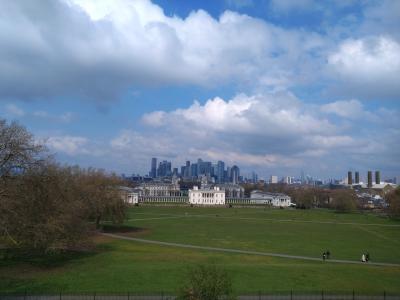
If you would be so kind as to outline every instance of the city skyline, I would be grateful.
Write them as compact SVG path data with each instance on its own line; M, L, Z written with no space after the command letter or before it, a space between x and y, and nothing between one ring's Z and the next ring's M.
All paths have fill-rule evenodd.
M231 166L226 165L224 161L210 162L205 161L200 158L194 161L186 161L184 165L175 165L170 161L153 157L151 159L150 170L148 174L134 173L127 174L123 173L123 177L147 177L155 179L169 178L170 179L174 176L188 180L195 179L200 180L202 175L206 175L211 180L215 183L258 183L260 180L266 183L307 184L317 185L330 183L337 184L365 184L370 182L379 183L377 182L397 183L398 177L396 176L391 177L386 175L381 176L381 170L369 170L364 172L350 170L338 177L333 177L321 178L308 174L301 170L300 174L270 174L266 176L260 176L253 171L249 172L240 171L240 166L233 165L238 168L238 179L232 180L231 171ZM198 166L199 162L207 164L209 169L201 171ZM165 168L167 163L169 172L159 173L159 168ZM221 180L220 174L224 174ZM374 173L374 178L372 178L372 173Z
M268 1L238 0L213 1L117 0L112 1L64 0L30 2L0 0L2 7L0 31L0 117L9 121L16 120L34 134L36 139L45 143L59 162L103 169L121 174L149 174L149 161L154 157L168 161L179 170L188 161L195 161L199 158L216 163L223 161L224 167L238 165L242 174L256 173L261 178L309 175L319 179L346 178L348 171L358 171L364 182L368 171L380 170L382 179L400 177L400 86L398 82L400 71L400 2L391 0L377 1Z

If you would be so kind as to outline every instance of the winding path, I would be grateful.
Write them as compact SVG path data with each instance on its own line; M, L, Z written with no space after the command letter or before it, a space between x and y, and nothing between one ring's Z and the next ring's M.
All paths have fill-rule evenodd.
M128 240L138 242L152 244L167 246L183 248L204 250L218 252L224 252L233 253L254 255L276 257L294 259L313 261L317 261L321 262L322 260L319 258L312 257L291 255L275 253L253 251L234 249L213 247L203 246L198 246L194 245L177 243L157 241L137 238L124 236L108 233L102 233L102 235L124 240ZM332 259L324 261L330 263L355 264L381 266L400 267L400 264L391 263L371 262L365 263L358 261L346 260Z

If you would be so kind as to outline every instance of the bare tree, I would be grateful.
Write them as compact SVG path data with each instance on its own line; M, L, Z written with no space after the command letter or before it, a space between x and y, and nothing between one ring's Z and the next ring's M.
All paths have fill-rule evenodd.
M103 170L89 169L81 172L81 185L83 200L88 209L89 215L92 220L94 220L97 228L99 227L102 220L106 218L115 223L122 223L125 217L126 205L120 195L119 186L123 183L116 175L107 175Z
M17 244L10 234L9 230L9 226L6 226L7 221L14 213L8 205L16 196L15 191L12 187L14 179L18 178L16 175L23 173L28 169L34 166L38 166L44 160L46 149L43 145L37 144L34 140L33 135L28 132L24 127L15 122L8 124L6 120L0 118L0 235L4 235L10 240Z
M120 222L124 220L126 206L119 193L118 187L122 182L114 175L109 175L100 170L92 169L85 170L78 167L62 167L51 161L46 155L46 148L42 145L35 143L33 136L23 127L15 123L7 124L5 120L0 120L0 235L11 247L33 250L40 253L51 251L82 248L86 245L91 219L98 227L101 221L106 218L114 222Z
M0 119L0 176L2 180L4 180L11 175L12 172L18 172L27 169L33 165L37 164L43 160L43 155L46 151L46 147L40 144L36 143L32 134L28 132L25 128L16 122L12 122L11 124L7 124L6 120Z
M86 211L80 197L79 180L70 168L63 168L53 164L44 164L34 168L30 168L13 180L9 187L12 197L5 199L2 204L1 216L3 230L7 233L6 237L11 246L34 253L82 248L87 241L88 233L88 227Z
M398 187L386 195L386 199L389 205L388 210L390 216L395 218L399 218L400 216L400 187Z
M354 190L346 189L337 189L339 190L334 190L331 192L331 196L333 200L331 204L332 208L339 212L349 212L353 211L357 208L357 204L356 200L357 198Z

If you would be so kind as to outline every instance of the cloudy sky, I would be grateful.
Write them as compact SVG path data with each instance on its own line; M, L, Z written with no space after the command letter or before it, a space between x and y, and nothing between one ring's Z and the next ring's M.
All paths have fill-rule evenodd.
M266 177L272 174L298 176L301 171L320 178L344 177L348 170L359 170L363 176L367 170L381 170L383 178L400 175L400 0L259 0L191 1L169 0L32 0L0 1L0 117L18 121L47 145L61 162L91 166L128 174L149 172L151 156L172 161L174 166L179 166L187 159L223 160L229 165L238 164L244 173L254 171Z

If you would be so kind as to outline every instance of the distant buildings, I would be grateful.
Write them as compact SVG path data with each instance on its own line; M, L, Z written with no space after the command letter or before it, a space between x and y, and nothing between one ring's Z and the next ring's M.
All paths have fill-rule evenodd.
M130 204L137 204L139 201L139 196L141 192L142 191L133 188L122 186L118 188L119 189L121 197L125 203Z
M270 179L270 183L273 184L277 184L278 182L278 176L272 175L271 175Z
M289 207L294 205L291 201L291 197L288 196L284 194L279 193L275 193L265 192L257 190L255 190L251 192L250 197L250 203L255 204L266 204L271 205L277 207Z
M168 177L172 176L171 166L172 166L171 162L165 160L161 162L160 162L158 167L157 170L157 177Z
M151 165L149 173L149 178L151 178L159 180L163 178L169 178L173 176L179 177L186 181L199 181L205 177L211 182L220 183L232 183L237 184L243 182L251 182L255 183L258 181L258 177L256 173L252 172L250 179L240 176L240 168L235 165L231 167L225 165L225 162L219 160L215 165L211 162L203 160L199 158L195 164L189 161L185 161L185 165L180 167L180 173L178 168L174 168L171 172L172 164L170 161L160 161L157 168L157 158L151 158Z
M386 182L381 181L381 178L380 171L375 171L375 180L373 180L373 172L368 170L367 175L367 183L360 181L359 171L356 171L355 174L354 182L352 176L352 171L348 171L347 181L343 183L343 184L356 189L370 189L378 191L382 191L384 194L397 186L393 181L394 180L388 180L390 181Z

